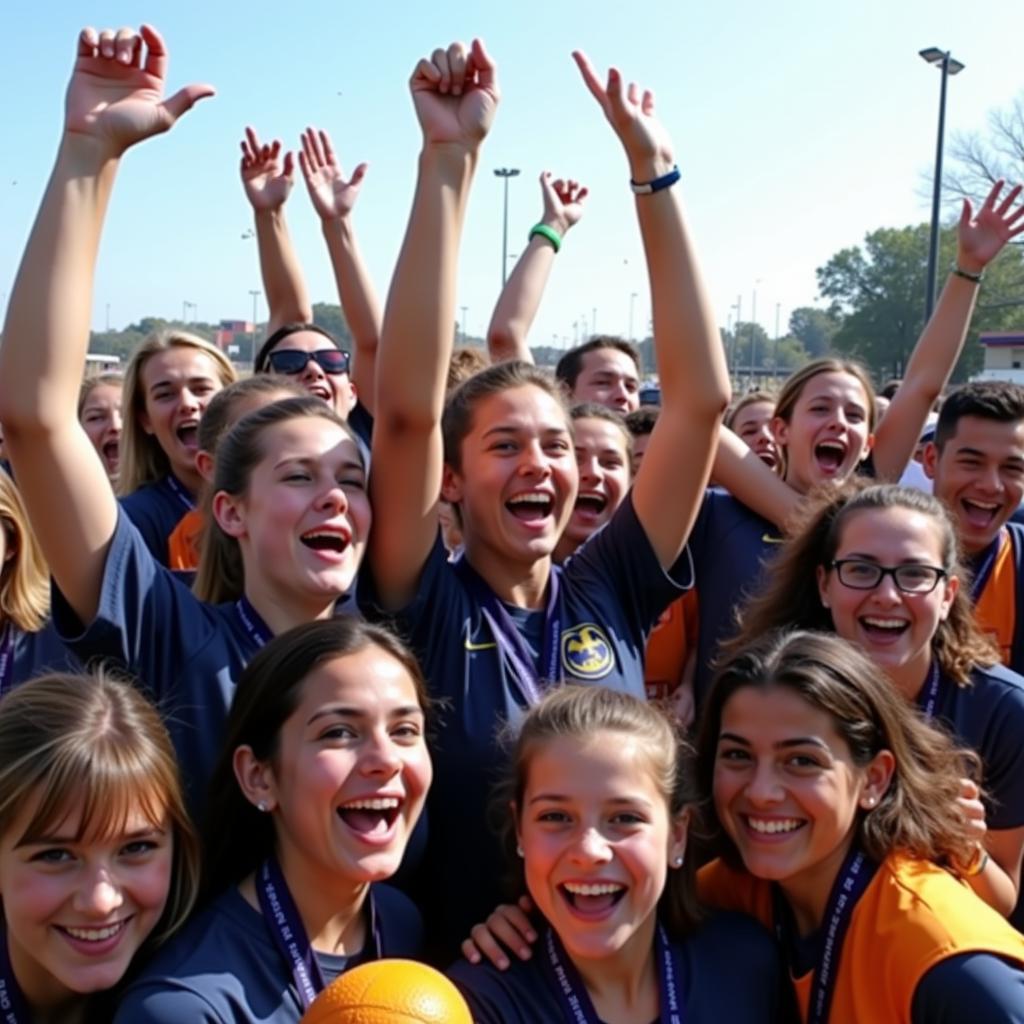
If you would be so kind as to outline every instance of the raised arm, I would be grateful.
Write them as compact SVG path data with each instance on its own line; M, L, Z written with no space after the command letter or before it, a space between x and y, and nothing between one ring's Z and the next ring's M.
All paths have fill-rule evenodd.
M79 35L77 57L67 93L64 126L56 160L12 290L0 353L0 414L9 453L32 524L59 587L80 619L91 621L97 608L106 553L116 525L117 507L99 457L76 418L77 395L88 344L93 276L103 221L121 156L131 145L168 130L198 100L214 93L208 85L190 85L164 100L167 54L157 30L144 25L139 32L86 29Z
M1013 206L1022 190L1019 184L1000 200L1003 182L997 180L974 218L970 201L965 198L958 227L957 269L963 273L951 273L934 310L912 353L902 382L877 430L873 453L876 475L883 480L897 480L907 465L936 399L941 395L963 347L978 292L978 282L962 275L980 276L1009 240L1024 231L1024 205Z
M369 554L380 600L393 609L408 603L438 532L437 508L443 468L441 424L448 364L453 341L457 258L466 204L481 145L499 102L495 67L479 39L468 50L459 42L419 62L409 84L424 138L412 211L388 296L379 355L371 494L375 515Z
M351 216L368 165L362 162L353 170L351 179L346 180L327 133L309 127L303 132L299 161L312 203L320 219L334 274L341 307L353 339L351 378L360 401L372 414L375 400L375 371L382 316L379 300L358 246Z
M285 218L284 207L293 185L294 161L290 150L281 157L281 141L275 140L269 144L261 144L253 128L247 126L242 143L241 177L246 196L253 208L262 279L269 312L267 336L286 323L312 321L312 307L300 265L292 243Z
M552 180L551 172L543 171L540 178L544 212L537 226L542 229L532 231L527 244L499 297L487 331L488 350L492 363L518 359L532 364L533 358L526 339L537 312L554 263L554 258L567 233L581 218L588 190L574 181ZM558 248L548 231L554 234Z
M656 357L663 403L633 487L633 507L663 567L667 568L675 562L693 525L710 472L720 425L731 394L724 352L697 264L680 197L679 182L635 198L650 283ZM584 54L574 54L588 88L598 101L626 151L633 183L661 183L676 167L671 139L655 117L653 93L632 83L626 88L617 69L610 69L606 85L602 85Z
M729 428L723 425L719 428L719 439L711 474L715 483L724 488L738 500L783 530L802 506L802 496L764 463L750 447Z

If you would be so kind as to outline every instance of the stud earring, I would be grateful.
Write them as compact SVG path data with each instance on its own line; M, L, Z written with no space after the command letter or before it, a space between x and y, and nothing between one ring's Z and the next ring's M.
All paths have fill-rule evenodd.
M873 796L868 796L865 802L867 807L872 808L876 805L876 798Z
M516 852L518 857L523 858L525 857L524 851L521 845L517 843Z
M682 867L685 858L681 855L679 855L674 858L673 863L674 867L678 868Z
M260 800L257 805L257 809L262 813L267 813L269 809L266 802L264 800Z

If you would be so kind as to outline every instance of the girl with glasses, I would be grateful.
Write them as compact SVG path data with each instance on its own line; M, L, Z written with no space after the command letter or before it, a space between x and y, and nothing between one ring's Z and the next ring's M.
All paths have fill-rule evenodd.
M920 490L890 485L849 484L814 509L781 549L765 586L741 612L741 631L730 647L741 647L768 632L783 627L832 630L862 649L903 697L928 718L950 730L958 742L978 752L982 766L981 787L965 779L958 803L973 833L976 851L969 863L958 865L979 895L1006 916L1017 904L1024 837L1024 680L998 663L998 655L976 624L966 586L966 575L958 562L954 524L942 504ZM1022 925L1019 909L1011 920Z

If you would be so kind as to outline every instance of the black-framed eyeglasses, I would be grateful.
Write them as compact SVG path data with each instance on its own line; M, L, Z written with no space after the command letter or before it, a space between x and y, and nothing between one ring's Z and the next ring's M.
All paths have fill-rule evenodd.
M898 590L905 593L919 595L931 593L942 579L949 574L942 568L923 564L911 563L890 567L885 567L874 562L860 559L841 559L831 561L830 567L836 571L840 583L850 589L863 590L871 590L878 586L886 576L891 576Z
M298 349L279 349L272 352L267 357L270 368L275 372L288 375L297 375L304 371L311 360L315 361L326 374L337 375L349 373L350 360L349 353L333 347L308 352Z

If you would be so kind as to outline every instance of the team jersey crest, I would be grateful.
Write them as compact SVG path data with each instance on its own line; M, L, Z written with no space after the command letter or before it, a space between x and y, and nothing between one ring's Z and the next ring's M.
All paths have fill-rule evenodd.
M571 675L586 680L596 680L608 675L614 665L614 654L612 646L602 629L594 623L584 623L563 632L561 639L561 659L564 670Z

